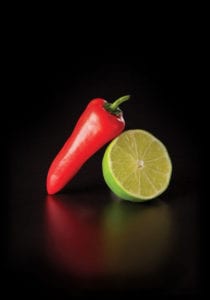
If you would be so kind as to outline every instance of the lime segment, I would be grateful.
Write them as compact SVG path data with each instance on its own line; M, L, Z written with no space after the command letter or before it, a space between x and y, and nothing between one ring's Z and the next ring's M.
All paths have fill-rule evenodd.
M136 201L146 201L155 198L166 190L170 181L172 170L172 164L167 150L163 143L150 133L146 131L138 129L125 131L112 141L108 146L105 151L102 163L102 168L104 179L107 184L114 194L125 200Z

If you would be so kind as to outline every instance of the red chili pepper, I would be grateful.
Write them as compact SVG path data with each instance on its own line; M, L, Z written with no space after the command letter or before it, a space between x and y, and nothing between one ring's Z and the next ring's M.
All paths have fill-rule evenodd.
M123 96L115 101L114 103L108 103L105 99L98 98L91 100L77 122L72 133L67 140L53 161L49 169L47 177L47 190L48 194L54 194L60 191L76 174L85 162L97 151L104 145L120 134L124 130L125 124L122 111L119 109L119 105L130 98L130 96Z

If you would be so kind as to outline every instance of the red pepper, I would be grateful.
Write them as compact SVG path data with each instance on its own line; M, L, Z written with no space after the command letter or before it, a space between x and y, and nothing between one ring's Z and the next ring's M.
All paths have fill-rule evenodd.
M125 124L122 111L119 109L119 105L130 98L130 96L123 96L115 101L114 103L108 103L105 99L98 98L91 100L77 122L71 134L53 161L49 169L47 177L47 190L48 194L54 194L58 192L72 179L87 160L104 145L120 134L124 130Z

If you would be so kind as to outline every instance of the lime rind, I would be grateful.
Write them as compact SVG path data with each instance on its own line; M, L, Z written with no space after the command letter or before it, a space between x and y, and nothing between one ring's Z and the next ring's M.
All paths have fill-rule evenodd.
M104 179L106 183L110 189L112 191L120 198L124 199L125 200L133 200L133 196L131 196L125 193L123 189L123 188L118 181L118 179L110 172L110 168L108 156L108 151L106 151L104 157L103 156L102 166Z
M137 202L150 200L155 198L164 192L168 187L172 172L172 164L167 150L163 143L146 130L134 129L125 131L111 142L106 149L105 152L102 163L103 176L106 183L113 193L122 199ZM110 157L115 151L125 151L125 156L129 161L130 170L125 170L120 174L120 181L114 170L114 165L120 164L120 159L114 153L114 160ZM132 158L135 162L137 158L144 158L146 165L144 170L136 170L132 165ZM141 140L135 139L129 139L134 133L141 134ZM119 150L117 145L120 138L121 140L122 148ZM129 152L125 149L130 148L130 153L131 157L129 157ZM126 179L122 185L122 178ZM117 166L118 172L119 174L119 166ZM135 184L138 180L140 184ZM152 152L149 147L153 148ZM141 190L145 190L143 194ZM127 180L126 177L126 172L127 174Z

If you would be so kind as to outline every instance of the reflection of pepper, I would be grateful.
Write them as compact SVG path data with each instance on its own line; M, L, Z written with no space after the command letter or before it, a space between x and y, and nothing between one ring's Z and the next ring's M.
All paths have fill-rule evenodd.
M47 190L48 194L54 194L60 191L74 176L88 159L105 144L110 141L122 132L125 126L125 123L122 112L118 106L123 102L129 99L131 96L123 96L115 101L114 103L109 103L105 100L100 98L92 99L80 117L72 133L53 161L49 169L47 177Z
M101 214L100 207L92 206L91 207L90 202L85 204L80 202L80 195L78 196L64 197L67 195L48 195L46 200L46 236L47 248L46 246L47 255L58 268L62 271L69 273L75 277L79 276L81 278L96 276L102 272L104 267L103 247L100 220Z

